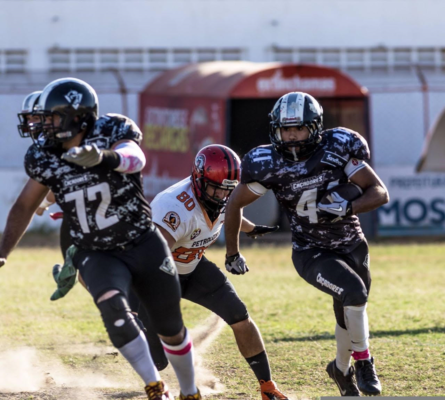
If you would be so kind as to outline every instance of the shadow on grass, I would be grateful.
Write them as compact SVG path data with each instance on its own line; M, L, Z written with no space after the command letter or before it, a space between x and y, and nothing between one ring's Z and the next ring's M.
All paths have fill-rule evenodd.
M105 399L106 398L113 399L128 399L139 398L143 395L142 394L139 390L139 392L135 391L130 391L126 392L122 392L109 394L104 394Z
M389 337L408 335L416 335L432 333L445 333L445 326L443 327L434 327L418 329L396 330L378 331L374 331L370 333L370 338ZM322 334L318 334L299 337L290 337L276 338L271 341L273 342L299 342L312 341L331 340L335 340L335 335L328 333L324 333Z

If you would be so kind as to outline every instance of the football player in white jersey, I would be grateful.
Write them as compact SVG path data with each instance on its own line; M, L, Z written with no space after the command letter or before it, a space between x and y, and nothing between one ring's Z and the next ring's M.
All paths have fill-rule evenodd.
M240 170L240 159L231 149L222 145L210 145L200 150L196 156L191 176L181 181L158 194L151 203L155 223L167 241L172 253L179 274L182 292L182 297L207 308L221 317L233 330L239 350L249 364L260 384L262 400L287 400L286 396L282 394L272 380L268 359L260 332L248 313L245 305L238 296L233 286L217 266L206 258L204 251L216 241L221 232L225 216L224 208L230 194L239 182ZM155 364L162 370L168 363L157 336L150 333L151 323L146 313L141 308L139 316L148 330L147 335ZM278 227L257 226L243 217L241 229L251 237L259 236L275 231ZM234 262L228 271L235 274L243 273Z

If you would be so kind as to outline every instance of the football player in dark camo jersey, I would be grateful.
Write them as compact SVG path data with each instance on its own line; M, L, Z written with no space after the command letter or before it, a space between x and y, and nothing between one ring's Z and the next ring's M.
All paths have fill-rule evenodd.
M239 253L239 228L242 208L256 200L269 190L273 191L278 201L285 211L291 225L293 246L292 260L299 275L313 286L333 297L336 322L335 335L337 343L337 358L328 364L327 372L337 385L342 396L360 396L359 390L366 395L377 395L381 393L381 387L369 349L369 332L366 308L371 282L369 267L368 247L356 214L371 211L388 202L389 196L384 185L366 161L370 156L367 142L357 133L343 127L323 131L323 109L312 96L301 92L293 92L280 97L270 115L270 139L272 144L254 148L243 157L241 181L230 197L226 212L226 265L242 274L247 271L245 258ZM326 191L339 184L351 182L362 188L363 194L351 203L335 192L331 196L333 200L330 204L319 203ZM350 366L351 350L355 363L354 367Z
M177 272L167 243L152 222L150 208L143 195L141 170L145 164L145 157L139 145L143 136L134 122L123 115L108 114L98 118L98 101L94 89L85 82L72 78L64 78L52 82L44 88L33 110L33 115L40 118L39 126L34 127L40 134L28 150L25 157L25 170L30 178L12 207L0 243L0 267L4 265L8 256L19 241L30 222L34 213L50 189L69 223L72 240L78 249L73 261L100 311L106 329L112 342L143 380L149 400L174 400L172 395L160 377L150 355L146 339L129 308L127 299L130 287L135 291L147 310L179 381L181 400L202 399L194 381L193 353L192 342L182 320L180 308L180 289Z

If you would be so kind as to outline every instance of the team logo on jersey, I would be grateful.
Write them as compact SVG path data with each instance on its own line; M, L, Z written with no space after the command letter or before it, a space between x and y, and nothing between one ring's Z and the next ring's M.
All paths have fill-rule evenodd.
M309 188L310 187L317 187L323 184L323 183L325 179L325 175L323 172L323 174L313 177L306 178L299 181L295 183L292 183L292 188L295 192L296 191Z
M195 166L198 171L203 171L205 163L206 160L205 155L202 154L197 157L196 156L195 162Z
M86 175L82 175L74 177L70 179L64 180L63 183L64 187L72 186L86 183L90 181L91 180L91 176L88 174L84 174Z
M325 151L325 153L322 158L321 162L335 167L339 167L344 168L346 165L348 161L333 152Z
M367 254L363 263L363 266L368 269L369 269L370 263L370 259L369 254Z
M175 212L171 212L171 211L167 213L163 219L163 223L164 222L175 232L180 224L180 219L179 215Z
M174 262L170 257L166 257L163 262L159 269L165 272L170 275L174 276L176 273L176 268Z
M193 240L201 234L201 230L202 229L198 228L196 229L192 232L192 233L190 237L190 240Z
M65 96L65 99L69 102L72 107L77 110L79 106L82 99L82 94L74 90L70 90Z

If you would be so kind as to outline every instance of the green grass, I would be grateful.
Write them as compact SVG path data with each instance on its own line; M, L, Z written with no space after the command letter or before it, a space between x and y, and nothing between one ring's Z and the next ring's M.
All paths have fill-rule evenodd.
M445 246L435 245L371 245L371 268L373 280L368 310L371 334L371 348L386 396L430 396L445 395L445 327L444 318ZM54 289L50 267L61 258L57 249L30 249L18 248L0 273L0 305L1 309L0 352L29 345L46 357L63 362L69 372L86 374L98 372L115 380L129 382L131 388L103 389L100 394L106 398L143 398L137 378L123 359L106 353L112 351L97 310L85 290L78 284L66 298L55 302L50 302L49 297ZM263 247L246 248L243 252L248 261L250 272L244 276L230 278L262 333L270 359L274 379L285 393L291 393L294 398L312 398L322 396L338 396L338 391L325 372L326 364L335 357L334 318L331 299L303 281L295 271L291 261L291 247ZM230 328L225 327L219 337L210 347L205 355L205 364L226 386L225 393L206 397L206 399L260 399L255 378L238 352ZM186 326L193 327L209 316L209 312L185 301L183 307ZM206 254L210 259L223 267L224 249L212 249Z

